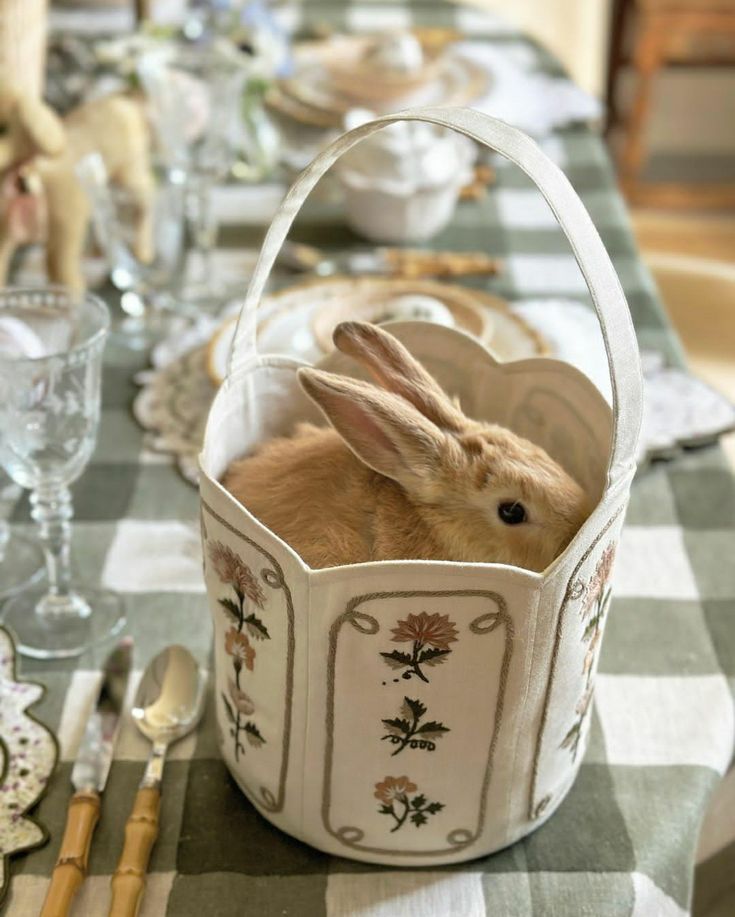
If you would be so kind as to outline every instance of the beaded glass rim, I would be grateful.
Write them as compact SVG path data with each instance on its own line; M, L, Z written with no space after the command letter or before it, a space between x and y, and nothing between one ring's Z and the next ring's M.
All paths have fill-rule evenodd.
M104 340L109 331L111 321L109 309L103 300L97 295L88 292L78 293L62 286L47 285L34 287L8 287L0 290L0 318L5 308L16 303L25 306L38 305L48 307L60 307L62 299L67 306L76 302L92 308L92 312L96 314L98 327L83 340L66 350L53 351L38 357L0 357L3 362L15 365L39 365L48 360L63 358L75 363L83 361L83 356L87 351L91 351Z

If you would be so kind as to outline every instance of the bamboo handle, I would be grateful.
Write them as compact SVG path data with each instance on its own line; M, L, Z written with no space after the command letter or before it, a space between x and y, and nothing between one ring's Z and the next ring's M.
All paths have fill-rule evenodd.
M109 917L136 917L142 900L145 884L145 878L152 849L158 835L160 800L160 786L140 788L137 793L132 811L126 823L124 848L111 882L112 888L112 898Z
M100 796L94 791L79 791L71 798L68 808L66 825L57 861L53 871L40 917L66 917L70 910L75 895L85 878L92 836L99 817L100 809Z

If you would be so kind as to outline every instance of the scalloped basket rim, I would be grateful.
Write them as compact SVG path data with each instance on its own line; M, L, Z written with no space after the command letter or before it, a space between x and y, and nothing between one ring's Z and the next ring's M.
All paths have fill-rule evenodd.
M440 566L443 574L455 566L460 576L463 568L505 571L539 586L563 565L580 540L588 540L598 525L597 510L609 493L630 476L624 474L614 481L607 480L600 497L593 507L588 517L564 550L541 573L506 564L439 560L423 560L409 559L374 561L323 568L311 568L292 547L254 516L245 506L235 499L207 469L205 455L211 420L218 402L225 400L230 389L254 370L262 366L271 366L296 371L300 368L315 365L291 356L253 353L250 359L241 365L237 371L229 374L219 388L211 406L204 434L204 444L198 456L198 470L234 510L245 514L249 523L257 530L270 536L289 557L296 562L301 572L307 576L307 581L354 576L356 571L363 569L399 567L418 569ZM442 329L440 333L459 336L481 353L495 371L505 374L513 374L539 370L557 372L567 375L583 388L607 410L612 424L612 410L600 391L589 378L572 364L550 357L531 357L516 361L501 362L479 340L463 330L421 321L394 321L389 323L392 331L397 331L399 339L401 331L429 324ZM322 369L341 355L336 351L325 356L317 365Z

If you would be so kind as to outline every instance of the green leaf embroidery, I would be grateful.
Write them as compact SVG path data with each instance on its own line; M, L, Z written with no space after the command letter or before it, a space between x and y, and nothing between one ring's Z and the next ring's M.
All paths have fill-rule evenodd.
M254 723L248 721L243 728L249 743L254 747L261 747L266 741Z
M395 649L391 653L381 652L380 654L388 665L395 669L401 668L411 664L411 656L408 654Z
M421 652L418 658L418 663L433 666L443 663L447 655L451 653L450 649L429 648Z
M429 803L424 793L419 793L412 798L410 794L402 791L397 779L392 777L384 777L385 782L376 784L381 796L386 787L391 787L394 795L390 804L383 803L378 810L379 814L390 816L393 822L390 833L400 830L405 823L410 820L417 828L425 824L429 816L435 814L445 807L442 803L434 802ZM403 782L409 781L407 777L397 778Z
M443 723L434 721L429 721L418 728L415 732L415 734L420 734L424 735L433 734L439 735L450 731L449 727L444 726Z
M232 724L236 724L236 718L233 710L225 694L221 693L222 698L228 718Z
M398 718L382 719L382 721L387 729L395 733L410 733L411 729L410 725L406 720Z
M269 633L263 622L254 614L249 614L244 620L248 632L254 639L261 640L270 639Z
M427 709L425 705L418 700L413 700L405 696L401 711L404 716L408 717L412 715L415 720L419 719L423 716Z
M235 623L239 623L240 619L240 610L238 605L232 600L228 598L220 598L218 601L228 615Z
M421 717L428 711L426 705L418 699L413 699L405 696L401 708L402 717L384 718L382 722L387 732L380 740L388 740L394 747L390 757L398 755L406 748L425 750L431 752L436 749L435 741L451 730L439 721L429 721L420 726Z

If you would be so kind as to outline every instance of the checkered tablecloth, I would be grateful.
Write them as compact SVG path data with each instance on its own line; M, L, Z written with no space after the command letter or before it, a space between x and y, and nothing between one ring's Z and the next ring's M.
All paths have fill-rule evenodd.
M141 916L298 917L512 917L516 915L680 917L690 909L697 839L701 820L733 752L735 656L735 485L718 449L713 447L652 468L637 477L616 565L613 602L601 658L589 748L570 795L547 824L506 851L459 866L417 870L382 869L324 855L279 832L256 813L229 776L217 753L213 706L209 704L200 730L172 748L165 774L160 835L154 851ZM151 656L171 642L185 643L207 664L211 628L202 584L196 492L180 478L169 459L149 451L129 409L136 390L133 375L146 360L112 345L107 352L102 420L95 458L74 489L75 516L74 551L80 577L121 593L136 646L136 679ZM438 247L483 248L504 259L505 271L487 287L508 298L558 296L587 300L582 278L552 215L520 172L499 162L496 188L484 201L462 204L451 228L431 243ZM62 760L37 813L52 835L46 847L13 861L6 917L28 917L39 909L60 842L70 790L69 777L86 706L91 702L105 648L70 663L22 663L23 674L48 686L36 713L58 733ZM622 279L641 344L678 362L681 353L637 250L602 142L582 126L559 131L542 144L564 170L590 211ZM91 854L90 871L74 913L106 914L110 878L121 849L123 829L148 748L127 721L118 745ZM307 3L290 22L355 27L419 23L453 25L480 34L489 25L479 12L414 0L401 4ZM315 202L297 227L297 237L341 247L355 242L330 206ZM231 207L220 238L232 250L255 247L263 229ZM492 26L493 40L526 46L540 68L556 67L542 50ZM705 897L715 888L712 878L733 851L714 847ZM20 528L28 525L28 503L24 496L11 517Z

